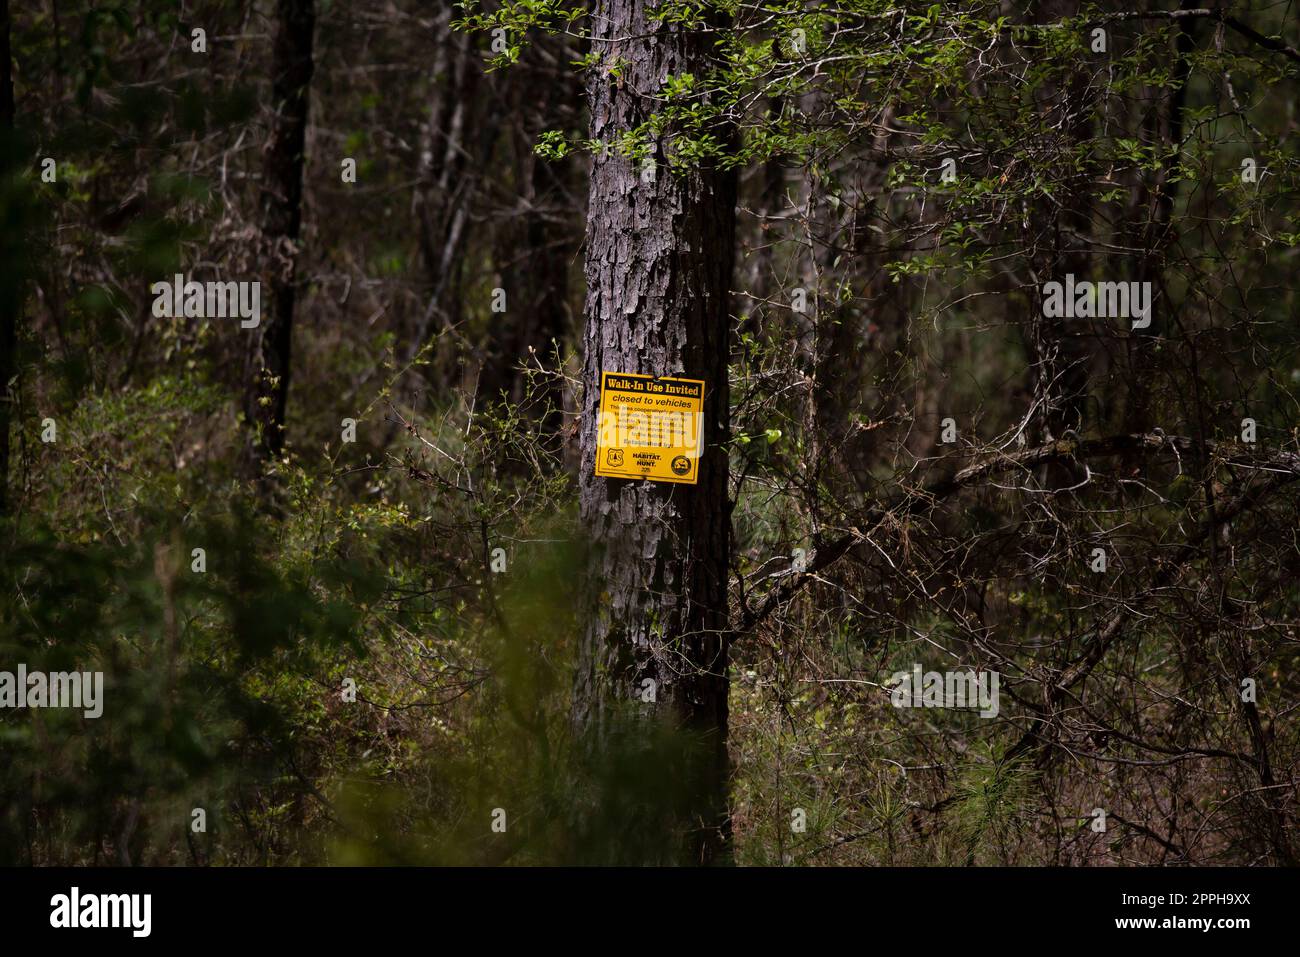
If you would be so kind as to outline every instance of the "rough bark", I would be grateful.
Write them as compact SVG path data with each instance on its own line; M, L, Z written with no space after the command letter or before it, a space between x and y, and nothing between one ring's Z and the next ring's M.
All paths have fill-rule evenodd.
M267 461L278 458L283 448L286 405L290 379L291 338L296 298L296 246L300 231L305 140L313 62L314 0L277 0L276 27L272 58L272 91L274 114L264 160L261 205L261 226L268 258L271 313L255 331L245 412L249 426L253 431L249 458L258 472Z
M581 516L591 543L594 600L582 640L575 701L576 721L598 738L628 706L670 722L695 743L683 768L671 770L686 789L688 808L671 839L681 838L681 857L706 864L724 859L730 842L727 803L727 579L730 529L727 483L729 317L727 298L733 259L735 178L706 167L671 173L665 155L671 140L656 145L657 176L645 183L640 166L613 150L594 159L590 182L585 270L587 283L582 429ZM706 380L704 451L696 486L602 479L594 476L600 373L604 371L686 376ZM652 21L643 0L598 0L592 21L603 57L587 80L592 138L608 143L655 111L653 96L670 73L702 73L708 36ZM656 683L654 703L633 696L647 677Z

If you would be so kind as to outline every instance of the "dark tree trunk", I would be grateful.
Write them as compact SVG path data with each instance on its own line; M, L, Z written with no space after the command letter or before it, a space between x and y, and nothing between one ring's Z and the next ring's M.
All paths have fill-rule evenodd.
M656 150L657 175L645 183L640 166L612 151L594 159L590 181L585 269L587 284L582 430L581 515L592 545L593 603L582 640L574 709L579 725L597 736L630 706L671 722L693 743L684 766L671 771L686 790L686 809L665 841L681 838L680 859L709 864L724 859L729 849L727 798L727 582L730 528L727 487L729 317L728 294L734 251L735 177L705 168L671 173L661 143ZM705 379L704 450L696 486L611 480L594 477L600 373L606 370ZM644 0L598 0L592 21L603 57L587 81L592 138L608 143L650 116L664 79L671 74L703 74L709 36L650 21ZM634 696L647 678L656 683L653 704ZM616 59L622 67L617 77L609 73Z
M1101 371L1095 337L1105 320L1098 319L1091 329L1087 322L1041 316L1041 299L1035 294L1024 330L1031 367L1031 387L1039 406L1028 439L1033 445L1060 439L1070 432L1083 435L1090 425L1090 380ZM1092 203L1088 188L1093 179L1090 160L1074 172L1062 175L1061 195L1050 200L1036 199L1031 204L1032 247L1028 250L1030 277L1038 291L1049 281L1064 281L1067 273L1092 280L1092 254L1085 240L1092 230ZM1046 83L1040 95L1045 127L1058 130L1054 149L1063 154L1074 154L1091 134L1094 107L1086 73L1076 70L1062 85ZM1078 484L1084 473L1075 462L1052 462L1041 470L1040 479L1047 487L1062 488ZM1038 6L1042 22L1058 22L1079 12L1077 0L1046 0Z
M7 130L13 129L15 109L12 75L12 68L10 42L10 17L8 0L0 0L0 125Z
M4 274L0 279L0 515L6 513L10 449L10 422L13 399L10 386L15 370L17 318L21 300L20 279L13 260L20 250L6 248ZM7 190L14 145L12 141L15 114L10 43L10 17L8 0L0 0L0 139L0 190ZM12 247L15 241L11 236L0 240L7 247Z
M1139 249L1137 281L1152 281L1154 289L1160 289L1166 252L1175 238L1173 213L1180 187L1179 180L1171 180L1166 170L1156 174L1150 184L1143 180L1136 191L1137 198L1120 241L1128 248ZM1171 83L1167 98L1167 111L1163 115L1153 110L1147 119L1143 142L1162 141L1173 149L1182 144L1191 58L1194 52L1196 21L1179 22L1171 71ZM1152 396L1158 392L1156 385L1162 375L1153 350L1156 342L1150 335L1133 335L1126 340L1129 358L1122 429L1144 432L1151 426ZM1126 457L1126 464L1133 469L1140 465L1137 457ZM1152 101L1158 101L1159 92L1152 89Z
M272 63L273 107L275 111L264 161L261 204L262 230L269 263L271 313L255 331L245 412L249 426L253 431L250 457L255 469L278 457L283 448L286 403L290 379L290 348L296 296L296 246L300 231L305 139L313 61L314 0L278 0Z

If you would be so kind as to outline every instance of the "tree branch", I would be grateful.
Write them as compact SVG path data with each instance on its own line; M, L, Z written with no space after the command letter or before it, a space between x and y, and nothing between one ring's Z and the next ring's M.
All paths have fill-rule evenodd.
M1222 9L1196 8L1165 11L1120 12L1105 15L1094 20L1088 21L1089 25L1133 20L1150 19L1180 20L1185 19L1208 19L1221 23L1255 43L1274 52L1280 53L1300 63L1300 51L1275 38L1265 36Z
M1072 459L1077 460L1135 453L1206 454L1220 457L1222 463L1273 472L1276 480L1250 494L1250 498L1300 477L1300 454L1276 450L1253 454L1235 443L1198 442L1186 436L1170 436L1158 431L1079 440L1064 439L1029 449L987 457L923 489L907 490L893 503L869 509L864 524L875 524L888 516L909 516L938 505L940 501L988 477L1018 470L1027 471L1050 462ZM775 582L756 609L746 605L737 632L749 631L826 568L867 537L855 527L847 533L815 548L804 571L789 568L768 575L759 581ZM1239 511L1251 503L1243 495L1226 510L1218 510L1209 522L1216 526L1231 517L1224 511ZM1183 547L1189 548L1200 542L1208 532L1204 529ZM1111 636L1121 622L1115 621L1103 630L1103 639Z

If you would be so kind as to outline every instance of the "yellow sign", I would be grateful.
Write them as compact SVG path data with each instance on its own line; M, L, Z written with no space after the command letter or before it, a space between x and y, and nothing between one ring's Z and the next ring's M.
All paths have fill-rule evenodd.
M659 378L648 375L602 372L595 473L600 477L696 484L698 477L698 467L703 448L703 405L705 384L703 380L676 378Z

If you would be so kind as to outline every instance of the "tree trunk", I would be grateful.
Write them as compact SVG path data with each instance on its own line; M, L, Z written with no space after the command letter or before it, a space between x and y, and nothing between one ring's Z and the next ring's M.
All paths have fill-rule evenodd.
M283 448L286 403L290 379L290 346L296 295L296 245L300 230L305 138L313 60L314 0L278 0L272 66L273 103L275 111L264 162L261 207L263 236L269 261L271 311L255 332L245 410L248 426L253 430L250 458L257 472L268 461L278 458Z
M735 177L707 168L670 172L661 141L656 148L657 173L646 183L640 166L612 150L594 159L590 181L585 269L587 284L582 433L581 516L592 546L593 603L582 640L574 716L599 741L625 709L643 709L686 733L686 766L670 770L685 789L685 811L676 815L673 835L679 860L709 864L726 858L731 828L727 808L727 584L730 529L727 488L729 316L727 300L734 252ZM704 451L695 486L602 479L594 476L601 371L687 376L705 380ZM644 0L597 0L592 22L603 58L587 80L592 137L607 144L650 116L664 79L671 74L704 72L709 36L650 20ZM654 682L654 701L643 701L646 678Z
M410 363L425 345L436 322L444 328L455 326L461 318L461 287L465 251L472 229L471 210L483 173L489 166L500 123L475 120L491 108L481 75L482 63L469 34L451 30L454 11L449 5L436 19L434 54L428 118L421 131L419 165L413 201L421 253L430 283L428 302L408 345L405 362ZM433 378L451 380L456 376L454 355L438 355L441 375Z
M6 513L10 449L10 422L13 399L10 388L16 365L17 316L21 302L19 267L15 261L22 251L13 247L18 237L7 236L0 241L6 249L4 275L0 277L0 516ZM10 44L10 17L8 0L0 0L0 138L0 191L9 192L8 177L12 167L11 154L17 150L13 140L15 108L12 79L12 66Z
M1100 372L1095 339L1105 320L1093 320L1098 325L1078 320L1051 318L1038 314L1042 301L1034 296L1025 330L1032 392L1039 404L1029 441L1036 445L1064 438L1069 431L1083 435L1090 427L1090 380ZM1048 280L1064 281L1066 274L1093 279L1093 253L1084 239L1092 233L1092 203L1089 185L1094 179L1091 162L1072 173L1063 175L1059 196L1032 200L1030 216L1032 239L1027 253L1031 282L1039 291ZM1076 70L1064 84L1046 83L1039 95L1045 128L1057 130L1054 148L1061 154L1074 154L1091 135L1094 95L1083 72ZM1077 485L1084 475L1076 462L1053 462L1042 468L1039 480L1050 489ZM1078 13L1076 0L1046 0L1038 6L1041 22L1055 22Z

